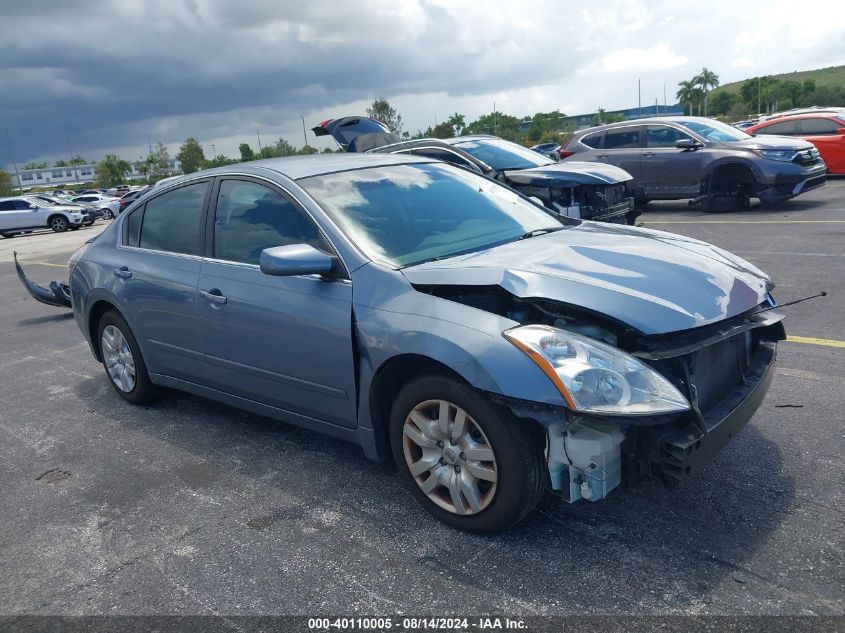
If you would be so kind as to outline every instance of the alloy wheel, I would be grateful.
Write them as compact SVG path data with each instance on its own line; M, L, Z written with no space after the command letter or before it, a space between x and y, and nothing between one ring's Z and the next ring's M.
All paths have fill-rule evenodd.
M496 494L498 470L495 454L489 440L475 420L462 408L450 402L442 400L427 400L414 407L404 421L402 442L405 460L409 470L417 484L430 500L443 509L458 515L470 515L479 513L489 506Z
M101 341L101 348L108 375L112 381L122 392L129 393L135 387L136 373L134 358L128 342L122 332L113 325L108 325L103 330Z

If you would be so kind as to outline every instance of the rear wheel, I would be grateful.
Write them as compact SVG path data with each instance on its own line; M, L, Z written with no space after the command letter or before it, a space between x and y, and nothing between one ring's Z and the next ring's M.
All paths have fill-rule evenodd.
M440 520L461 530L483 533L498 531L511 526L526 516L541 499L545 483L542 436L539 426L516 418L461 382L447 376L431 375L413 380L401 389L392 408L390 423L391 448L402 479L425 509Z
M69 224L66 218L63 216L56 215L49 219L49 225L51 229L55 232L59 233L67 231L69 227Z
M107 208L100 209L103 213L103 218L109 220L113 219L114 218L114 214L111 210Z
M98 341L102 362L111 385L122 398L134 404L141 404L153 400L158 394L156 387L150 381L146 366L135 338L125 320L115 311L110 310L102 316L98 325Z

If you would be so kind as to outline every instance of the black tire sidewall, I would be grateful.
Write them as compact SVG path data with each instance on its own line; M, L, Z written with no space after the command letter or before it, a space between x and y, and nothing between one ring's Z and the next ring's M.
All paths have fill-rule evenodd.
M544 483L543 448L539 424L518 419L509 412L494 404L480 393L451 377L435 374L414 379L405 385L399 392L391 410L390 427L390 444L400 477L423 507L437 519L461 530L482 533L496 532L514 525L535 507L541 495ZM441 508L427 497L408 470L402 446L403 426L407 415L413 407L424 401L438 399L448 401L464 409L482 429L493 448L497 463L497 488L495 497L489 506L476 515L460 516Z
M107 380L115 391L124 399L133 404L140 404L151 400L156 396L155 388L151 383L143 357L134 335L126 322L121 315L114 310L108 310L100 319L97 329L97 344ZM124 392L116 385L108 373L102 348L102 336L104 329L109 325L118 328L128 343L133 356L136 372L135 385L130 392Z

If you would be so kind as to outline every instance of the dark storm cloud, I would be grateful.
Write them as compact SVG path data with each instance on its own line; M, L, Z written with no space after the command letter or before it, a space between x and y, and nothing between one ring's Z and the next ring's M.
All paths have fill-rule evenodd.
M834 21L815 27L813 38L798 37L801 26L789 18L793 8L788 0L777 0L784 10L760 0L747 12L757 16L753 25L735 19L735 6L727 1L681 5L671 0L611 0L598 4L585 0L367 0L266 1L262 0L136 0L8 1L0 22L0 134L9 130L20 160L64 156L70 139L76 152L96 154L116 149L138 156L149 141L176 144L191 134L206 142L254 134L257 128L273 134L298 130L300 114L307 115L309 128L318 113L337 116L380 95L400 104L408 128L426 127L434 117L459 110L472 117L489 110L492 100L513 114L557 109L635 106L637 77L643 78L644 99L649 103L668 83L670 100L674 85L707 65L728 81L750 75L843 62L845 28ZM3 147L0 164L9 162Z

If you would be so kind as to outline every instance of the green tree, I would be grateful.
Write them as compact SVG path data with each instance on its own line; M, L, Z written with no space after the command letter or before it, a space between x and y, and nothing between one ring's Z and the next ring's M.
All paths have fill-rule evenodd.
M460 136L463 132L466 127L465 116L456 112L451 116L449 117L448 122L452 127L454 131L454 136Z
M250 161L255 160L255 156L254 152L250 146L246 143L241 143L239 146L239 150L241 157L241 162L246 162Z
M13 185L11 176L6 172L0 170L0 197L8 196L12 196L14 193Z
M120 184L124 181L126 175L131 169L130 164L126 161L113 154L107 154L103 160L98 163L95 168L98 181L101 187L107 188Z
M448 120L437 124L434 128L429 128L430 132L428 135L434 138L451 138L455 136L453 125Z
M722 91L714 93L710 101L710 105L713 113L717 115L724 115L728 113L737 100L737 96L735 94L722 90Z
M299 155L317 154L319 150L315 148L308 145L304 146L295 152Z
M296 148L283 138L279 138L273 147L274 147L275 155L281 157L295 155L297 152Z
M179 151L176 157L180 162L183 173L187 174L196 172L205 162L205 158L203 149L196 138L190 136L180 147Z
M219 155L211 159L205 161L204 166L207 168L219 167L234 164L240 162L240 161L236 159L230 158L224 155Z
M510 140L517 140L521 136L519 127L521 122L519 118L496 111L481 116L476 120L467 125L466 132L473 134L492 134Z
M592 119L592 124L595 125L606 124L620 122L626 120L625 115L620 113L608 112L603 108L599 108L597 112Z
M682 81L678 83L679 88L676 93L676 97L684 108L689 107L689 115L692 116L694 100L696 95L696 87L694 81Z
M65 167L69 166L68 162L63 160L59 160L54 162L54 167L60 168L58 167Z
M696 85L700 88L703 93L703 102L704 116L707 116L708 95L710 90L719 87L719 77L712 71L705 67L693 80Z
M74 155L68 163L70 166L79 165L89 164L89 160L85 159L79 155Z
M28 170L29 169L45 169L49 166L47 162L38 162L32 161L25 164L23 168Z
M386 99L379 98L374 100L370 107L366 111L368 116L379 120L385 123L389 129L400 137L403 130L403 123L401 115L392 107Z

